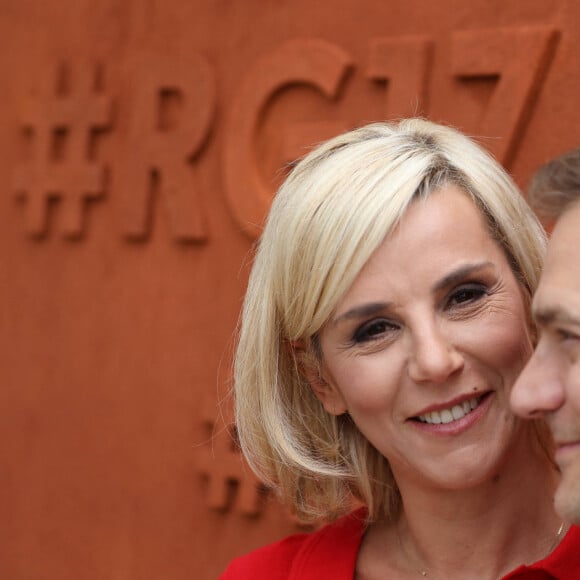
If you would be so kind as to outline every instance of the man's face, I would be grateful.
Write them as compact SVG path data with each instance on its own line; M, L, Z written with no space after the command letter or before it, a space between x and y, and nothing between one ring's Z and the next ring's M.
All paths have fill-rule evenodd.
M560 515L573 522L580 523L580 201L565 212L556 224L549 246L544 272L533 302L533 312L539 328L539 341L533 355L514 386L511 396L511 403L515 413L528 418L543 416L551 428L556 445L556 461L561 469L562 477L555 499L556 508Z

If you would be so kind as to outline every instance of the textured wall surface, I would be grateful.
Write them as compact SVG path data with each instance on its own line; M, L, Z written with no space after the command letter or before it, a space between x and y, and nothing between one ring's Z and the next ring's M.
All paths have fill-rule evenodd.
M573 0L332 0L315 2L303 0L0 0L0 174L3 180L0 201L0 577L9 580L148 580L215 579L231 557L299 529L286 510L267 498L240 459L231 437L231 406L228 400L232 339L248 272L248 252L285 165L312 144L341 130L375 120L418 114L455 125L482 140L524 186L536 165L580 142L580 73L580 3Z

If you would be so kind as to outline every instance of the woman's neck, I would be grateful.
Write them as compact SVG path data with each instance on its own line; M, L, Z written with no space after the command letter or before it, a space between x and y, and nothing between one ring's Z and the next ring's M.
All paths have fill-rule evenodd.
M495 476L477 486L461 490L440 489L405 477L397 478L403 502L403 512L395 524L373 524L365 537L359 558L361 566L368 564L377 571L379 565L395 566L399 578L418 578L422 575L434 579L497 579L519 565L534 562L546 556L555 545L561 521L553 510L552 496L558 477L545 454L530 450L525 444L525 452L515 450ZM381 577L377 574L366 574L368 578Z

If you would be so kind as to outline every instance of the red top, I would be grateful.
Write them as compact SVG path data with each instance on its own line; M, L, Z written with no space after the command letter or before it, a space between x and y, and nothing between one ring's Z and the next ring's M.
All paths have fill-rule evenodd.
M365 527L365 510L358 510L313 533L294 535L233 560L219 580L353 580L357 556ZM557 548L545 558L529 566L520 566L501 580L572 580L580 578L580 527L572 526Z

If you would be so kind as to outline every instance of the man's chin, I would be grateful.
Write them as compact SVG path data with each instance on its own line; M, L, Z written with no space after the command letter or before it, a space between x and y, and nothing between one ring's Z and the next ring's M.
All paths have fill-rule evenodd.
M558 514L566 521L580 526L580 464L569 465L563 469L561 479L555 495L555 508Z

